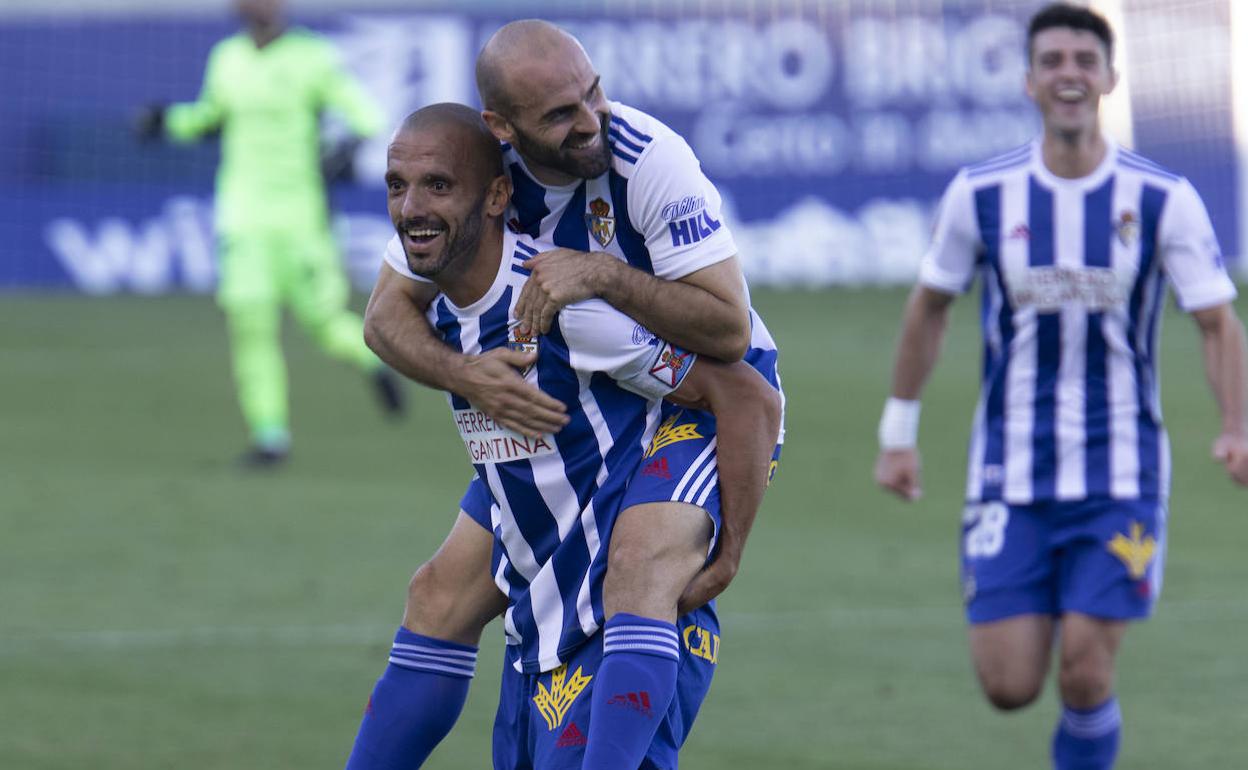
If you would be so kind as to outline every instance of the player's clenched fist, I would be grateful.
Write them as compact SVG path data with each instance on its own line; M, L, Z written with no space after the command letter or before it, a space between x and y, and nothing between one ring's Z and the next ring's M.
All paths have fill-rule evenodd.
M911 448L880 450L875 467L875 480L879 485L906 500L917 500L922 496L920 462L917 449Z
M1215 442L1213 449L1213 458L1224 465L1233 481L1243 486L1248 486L1248 439L1223 433Z
M515 316L527 330L542 333L548 332L555 314L567 305L599 295L612 265L619 263L614 257L564 248L557 248L541 253L523 263L523 267L533 271L522 290L514 310Z
M534 437L559 431L568 421L564 404L526 381L518 372L536 362L536 354L510 350L506 348L497 348L468 359L459 374L457 392L505 427L527 436Z

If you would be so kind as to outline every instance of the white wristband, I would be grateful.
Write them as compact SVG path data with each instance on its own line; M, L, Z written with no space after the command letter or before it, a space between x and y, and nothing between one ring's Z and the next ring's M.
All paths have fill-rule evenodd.
M878 437L880 448L885 450L914 448L917 444L917 440L921 403L916 400L906 400L890 397L886 402L878 429Z

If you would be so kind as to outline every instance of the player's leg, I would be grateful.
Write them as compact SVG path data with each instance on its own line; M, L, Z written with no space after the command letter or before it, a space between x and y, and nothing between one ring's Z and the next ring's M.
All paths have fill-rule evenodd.
M968 632L973 665L982 690L987 700L995 707L1002 710L1016 710L1032 703L1042 691L1049 665L1054 627L1053 617L1046 615L1028 614L995 621L973 624Z
M296 319L321 349L331 357L349 364L369 377L383 409L390 414L402 413L403 405L402 393L397 377L368 349L363 340L363 319L347 308L350 290L348 282L339 263L337 247L328 229L312 228L312 232L290 237L283 261L282 289Z
M676 605L681 593L705 562L714 528L705 510L692 504L667 502L636 505L622 511L612 531L603 596L606 621L603 631L603 659L596 680L584 767L599 770L635 770L641 763L654 738L658 725L652 714L667 712L675 694L683 641L676 624Z
M248 465L259 466L279 463L289 451L290 439L287 394L287 374L280 346L281 317L277 286L277 277L270 243L263 235L243 233L222 237L221 278L217 301L225 314L233 372L239 404L250 434L251 450L243 459Z
M1053 737L1052 752L1056 770L1107 770L1113 766L1120 738L1121 716L1113 687L1116 654L1127 627L1126 621L1107 620L1073 612L1063 616L1061 623L1060 662L1058 681L1063 710Z
M504 703L511 703L515 691L506 683L517 676L505 666L503 691L495 733L495 767L512 768L529 767L515 759L518 754L507 740L499 741L499 727L512 731L515 725L527 726L528 734L521 739L532 747L531 765L546 770L578 770L604 767L590 753L587 731L592 733L596 710L603 699L604 668L610 656L604 656L601 632L575 651L566 664L554 670L530 677L522 714L504 713ZM652 723L652 738L634 763L627 766L634 770L653 770L676 768L678 753L691 728L709 689L719 651L719 624L713 607L708 605L677 618L676 625L683 641L674 695L665 709L646 696L644 689L610 696L611 708L632 712ZM508 662L516 660L509 650Z
M962 578L972 660L984 696L995 708L1014 711L1033 702L1042 691L1049 665L1057 606L1055 595L1058 576L1049 544L1050 528L1047 506L1009 506L1000 502L968 504L963 512L961 547Z
M373 770L377 768L417 768L451 729L465 703L475 664L480 635L486 624L506 608L507 600L494 583L490 569L494 535L477 520L462 510L449 536L430 561L418 569L409 586L403 622L395 637L387 668L375 686L347 765L350 770ZM464 510L476 510L472 486L465 497Z
M651 709L666 711L675 693L682 642L676 623L677 602L684 589L705 563L719 522L719 504L714 445L714 417L705 413L671 408L629 486L619 517L612 530L602 597L605 615L603 661L596 681L585 768L636 770L654 738L658 721L646 717L645 711L626 707L630 700L644 697Z
M1113 688L1116 654L1129 621L1148 617L1159 593L1164 565L1165 501L1117 501L1102 499L1060 506L1059 521L1062 619L1058 684L1064 710L1053 733L1052 754L1056 770L1107 770L1113 766L1121 737L1121 713Z

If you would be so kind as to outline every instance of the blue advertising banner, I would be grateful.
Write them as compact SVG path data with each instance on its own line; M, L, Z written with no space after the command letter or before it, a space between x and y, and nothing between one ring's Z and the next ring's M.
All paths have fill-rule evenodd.
M1039 120L1024 92L1026 2L1001 12L1001 3L939 3L940 10L889 13L846 4L776 15L723 12L700 18L604 15L553 18L583 41L610 97L651 113L686 137L722 193L747 274L754 284L805 286L909 282L927 242L934 203L958 167L1016 147L1036 135ZM227 19L203 19L2 23L0 123L0 289L59 288L94 293L208 291L216 284L210 203L217 148L210 142L192 149L140 144L131 135L131 117L143 103L194 98L210 45L235 29ZM506 17L450 13L360 14L299 20L329 36L394 126L411 110L439 100L477 104L472 72L476 51ZM1142 119L1133 144L1191 178L1208 204L1225 252L1237 255L1235 175L1230 166L1207 159L1235 157L1228 107L1224 117L1182 125L1161 119ZM334 189L336 224L347 266L358 286L370 286L391 228L385 214L382 181L387 135L363 144L356 158L357 183Z

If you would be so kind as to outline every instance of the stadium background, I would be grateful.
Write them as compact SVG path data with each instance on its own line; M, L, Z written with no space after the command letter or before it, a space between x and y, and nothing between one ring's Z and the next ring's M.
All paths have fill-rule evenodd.
M0 541L0 768L340 767L363 702L382 664L410 571L438 545L467 474L440 396L412 389L417 414L401 426L383 424L353 374L330 366L296 332L288 341L297 447L292 466L274 477L242 477L227 465L243 434L231 393L222 323L208 296L215 281L209 207L216 149L139 146L129 132L134 109L152 100L192 98L210 45L236 27L224 1L6 0L0 4ZM293 0L293 19L329 34L392 121L432 100L474 101L470 62L481 40L505 19L537 14L565 25L584 40L611 96L656 114L688 137L727 199L757 304L780 340L791 438L738 581L721 605L725 628L720 674L682 763L685 768L1043 768L1054 698L1019 716L998 717L978 700L963 646L955 563L961 467L978 366L974 311L961 302L944 359L925 399L926 499L909 509L870 487L874 428L901 303L926 239L933 202L957 166L1021 143L1037 126L1021 90L1024 21L1038 2L707 2L409 3ZM1167 591L1156 620L1132 633L1123 652L1124 769L1248 765L1248 669L1240 658L1248 630L1245 500L1205 458L1217 425L1190 322L1171 317L1164 333L1165 400L1177 459ZM1248 83L1248 11L1236 0L1097 2L1117 24L1125 81L1107 106L1112 132L1141 152L1190 177L1206 200L1225 252L1244 253ZM359 183L334 188L337 227L355 285L368 289L387 233L380 182L385 136L358 154ZM430 768L486 768L500 634L490 629L467 713Z

